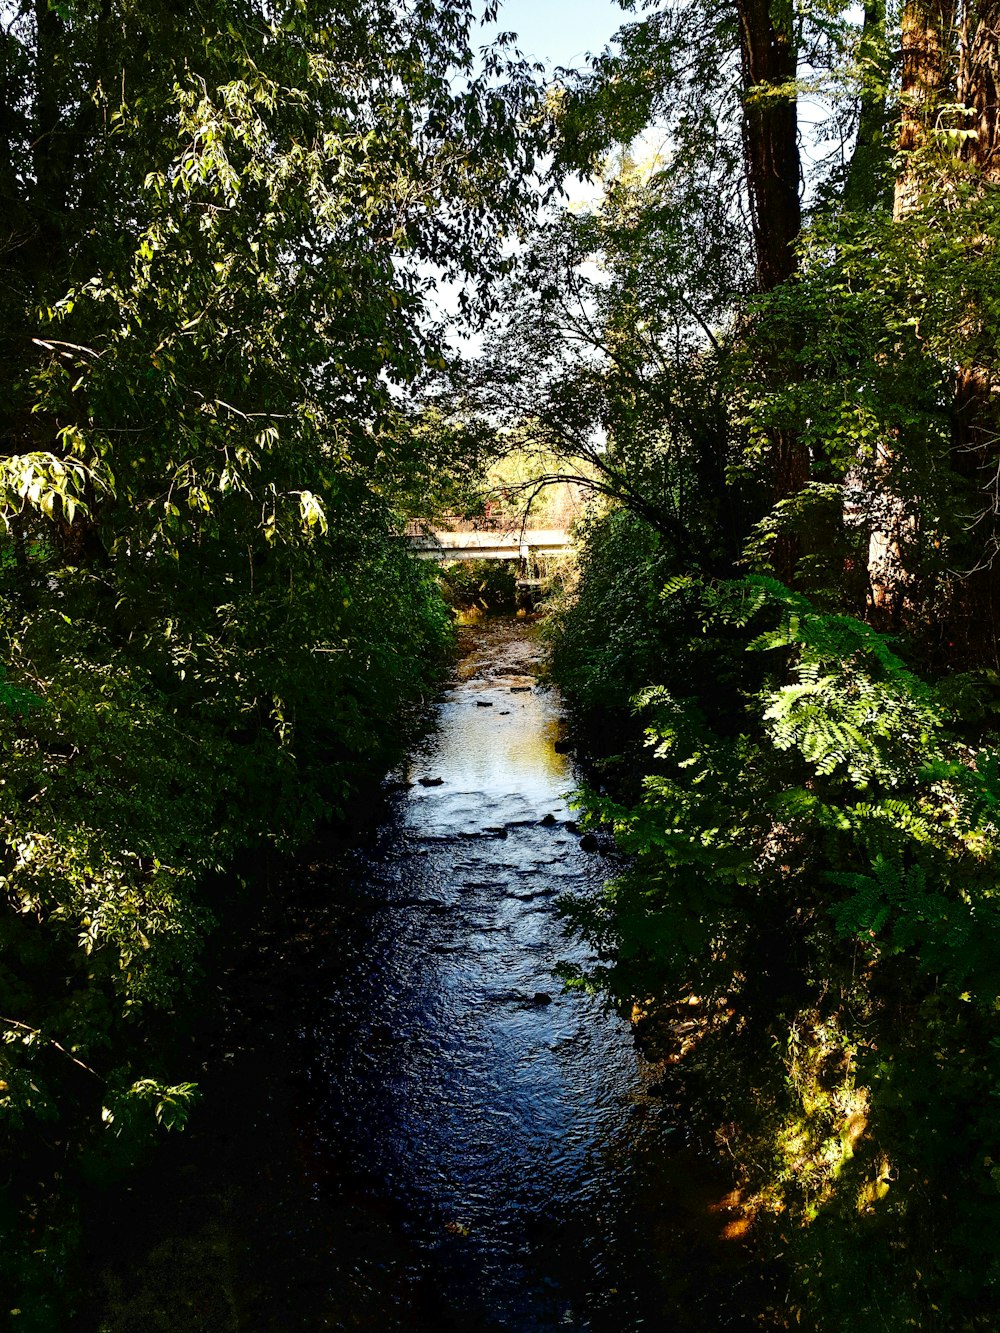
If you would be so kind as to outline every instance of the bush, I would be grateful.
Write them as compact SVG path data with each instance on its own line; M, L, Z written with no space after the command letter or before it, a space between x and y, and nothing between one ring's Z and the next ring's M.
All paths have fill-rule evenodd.
M763 577L718 584L678 576L663 585L655 607L645 600L646 580L627 571L619 621L608 624L603 650L593 620L577 638L573 617L599 599L612 615L613 580L608 563L598 565L597 589L588 588L586 562L578 602L567 610L556 659L578 698L615 700L611 660L632 685L648 676L633 702L646 733L637 794L582 794L587 819L612 826L630 866L599 895L564 903L569 919L597 950L595 965L566 975L572 983L597 987L646 1031L681 1079L687 1071L706 1118L739 1165L745 1212L791 1261L791 1305L824 1329L850 1329L862 1310L888 1327L987 1327L999 1273L993 1244L1000 1208L993 1152L1000 1116L990 1091L1000 1078L1000 1043L994 1029L1000 981L1000 770L993 752L972 750L951 727L950 697L914 675L877 632L852 617L819 611L807 598ZM625 622L635 624L636 586L643 587L639 669L624 660ZM664 646L659 670L650 652L650 625ZM707 681L705 649L723 668ZM698 636L675 632L698 621Z

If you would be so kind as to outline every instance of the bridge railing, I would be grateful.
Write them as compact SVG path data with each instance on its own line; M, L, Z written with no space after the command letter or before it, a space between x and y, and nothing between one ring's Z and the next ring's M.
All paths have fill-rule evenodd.
M402 538L416 558L450 562L469 560L524 560L551 555L567 555L573 551L573 542L564 530L549 529L545 530L525 530L519 533L447 532L440 530Z
M455 515L442 515L433 519L425 518L411 518L406 523L403 535L410 537L426 535L437 530L461 533L483 532L488 533L504 533L517 534L521 528L520 521L509 521L499 516L479 516L472 518Z

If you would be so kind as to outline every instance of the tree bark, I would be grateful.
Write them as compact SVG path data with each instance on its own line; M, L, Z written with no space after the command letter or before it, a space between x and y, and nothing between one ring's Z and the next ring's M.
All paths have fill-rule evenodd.
M894 204L894 216L898 219L919 203L919 182L909 165L910 155L924 148L928 141L928 130L934 126L944 92L951 79L951 59L956 23L956 0L907 0L902 14L901 27L902 68L901 75L899 148L903 165L897 177Z
M972 517L979 548L977 566L965 578L955 605L964 622L966 652L974 659L998 665L997 624L1000 607L1000 410L994 348L995 333L979 310L970 309L965 331L967 352L956 376L954 466L959 475L969 478L982 498L980 511ZM963 10L960 34L956 100L969 111L963 127L975 131L974 137L962 140L962 158L974 171L982 188L996 190L1000 177L1000 0L970 0ZM991 244L987 238L973 238L974 244Z
M765 293L789 278L796 269L794 243L801 229L800 176L795 82L798 71L792 0L737 0L740 27L744 112L744 140L748 190L756 255L756 274L758 290Z
M996 0L979 0L967 5L963 15L958 82L958 101L973 112L965 127L976 131L976 138L964 141L963 156L974 164L985 180L995 184L1000 178L1000 121L997 116L1000 105L1000 3Z
M953 77L952 53L957 0L907 0L901 17L901 45L902 57L898 146L900 155L893 200L893 218L900 222L921 203L920 173L914 157L928 148L941 105L949 100L948 87ZM914 531L914 520L900 497L891 490L893 451L883 446L874 462L874 474L871 484L875 492L874 519L869 538L868 559L869 615L884 628L895 628L904 616L911 579L907 566L905 548Z
M798 265L794 245L801 229L800 182L796 86L798 55L792 0L737 0L740 33L744 112L743 130L747 185L755 250L756 289L763 295L792 278ZM808 451L793 431L777 428L771 432L770 477L772 500L777 503L797 493L808 483L810 470ZM785 532L780 535L774 554L776 573L787 582L792 582L801 546L795 535ZM788 364L785 348L763 348L763 371L767 378L785 382L796 369Z

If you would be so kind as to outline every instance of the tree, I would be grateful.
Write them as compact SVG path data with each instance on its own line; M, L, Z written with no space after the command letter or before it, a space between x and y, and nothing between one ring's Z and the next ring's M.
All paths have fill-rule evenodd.
M539 281L524 403L525 428L586 436L579 423L605 422L616 500L584 526L579 586L554 623L554 673L576 710L582 748L600 755L581 805L631 855L622 876L567 908L593 949L594 965L569 980L602 989L634 1021L674 1100L701 1113L706 1138L727 1146L761 1247L788 1263L788 1290L768 1315L834 1329L854 1326L860 1300L888 1325L989 1328L995 1303L997 1198L990 1157L998 1120L987 1091L996 1080L996 628L994 614L998 213L993 186L996 42L993 12L909 5L901 19L869 5L860 26L835 14L791 24L803 59L794 84L829 90L844 152L813 181L785 281L760 281L761 255L774 269L787 228L775 177L758 167L781 140L782 119L743 122L757 145L733 201L772 198L774 237L753 230L755 273L720 307L699 258L710 251L703 234L678 257L666 243L695 213L672 210L718 143L707 108L734 105L733 50L732 10L715 11L716 87L702 64L705 10L689 7L624 30L622 57L603 58L621 83L587 85L567 114L574 145L636 130L636 110L677 100L680 130L646 194L615 180L595 217L568 221L565 234L587 239ZM727 581L712 559L717 487L695 464L704 437L721 443L723 487L752 499ZM539 335L585 309L595 353L578 358ZM781 8L755 15L773 75ZM649 226L609 226L616 191ZM712 433L697 433L687 401L719 410ZM872 580L871 538L892 556ZM745 484L754 469L767 476L763 502ZM767 82L775 108L793 89Z
M738 0L733 6L715 7L696 3L657 10L621 32L621 55L606 53L573 92L564 125L571 160L637 128L635 105L616 119L615 114L628 98L640 106L647 122L660 119L673 142L671 172L716 177L709 187L719 189L736 213L741 207L749 214L754 256L755 290L763 294L788 281L796 270L795 247L801 224L800 191L801 173L796 112L803 20L791 3L775 5L767 0ZM770 433L767 465L775 503L801 492L809 478L809 455L793 433L777 428ZM765 335L755 338L761 376L783 382L792 370L786 349L769 344ZM781 562L790 573L797 557L795 546L782 541ZM739 126L743 170L735 170L738 149L731 128ZM698 168L698 158L707 154L713 168L707 173Z
M503 433L508 444L535 448L544 465L533 484L540 487L565 477L600 495L621 501L658 531L680 558L723 570L738 559L750 507L761 502L752 485L728 475L739 449L726 404L735 363L731 326L749 261L740 233L701 175L683 181L655 162L644 168L627 159L607 185L603 202L590 212L567 213L549 223L530 245L508 287L507 309L473 378L473 401Z
M202 5L193 14L169 4L37 3L18 7L2 33L0 320L0 601L3 607L0 727L4 748L0 1010L5 1037L2 1098L15 1184L39 1218L31 1237L12 1212L7 1282L35 1284L17 1303L50 1328L63 1295L46 1275L69 1236L81 1171L109 1152L106 1138L145 1122L178 1123L192 1092L151 1032L195 980L201 944L221 903L205 886L248 847L291 847L396 752L400 714L422 697L448 635L446 611L436 590L395 541L393 498L419 468L417 434L401 425L403 391L441 372L442 332L427 307L431 268L464 279L467 314L487 309L507 230L532 213L530 166L543 134L531 72L494 50L476 63L470 3ZM61 1123L54 1149L44 1129L52 1117Z

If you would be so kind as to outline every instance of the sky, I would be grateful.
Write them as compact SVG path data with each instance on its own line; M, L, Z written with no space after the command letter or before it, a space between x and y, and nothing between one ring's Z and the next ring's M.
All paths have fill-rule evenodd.
M572 67L582 64L586 53L600 51L624 22L634 20L635 16L623 11L614 0L503 0L496 31L516 31L519 36L518 46L526 55L547 64Z
M502 0L497 24L482 28L472 39L476 46L486 45L500 32L517 32L517 46L525 56L549 66L576 67L584 65L587 52L601 52L624 22L635 18L612 0ZM434 303L442 313L456 313L458 288L439 280ZM573 180L569 185L574 203L593 201L600 195L600 184ZM467 354L475 354L482 346L482 335L453 331L449 340Z

